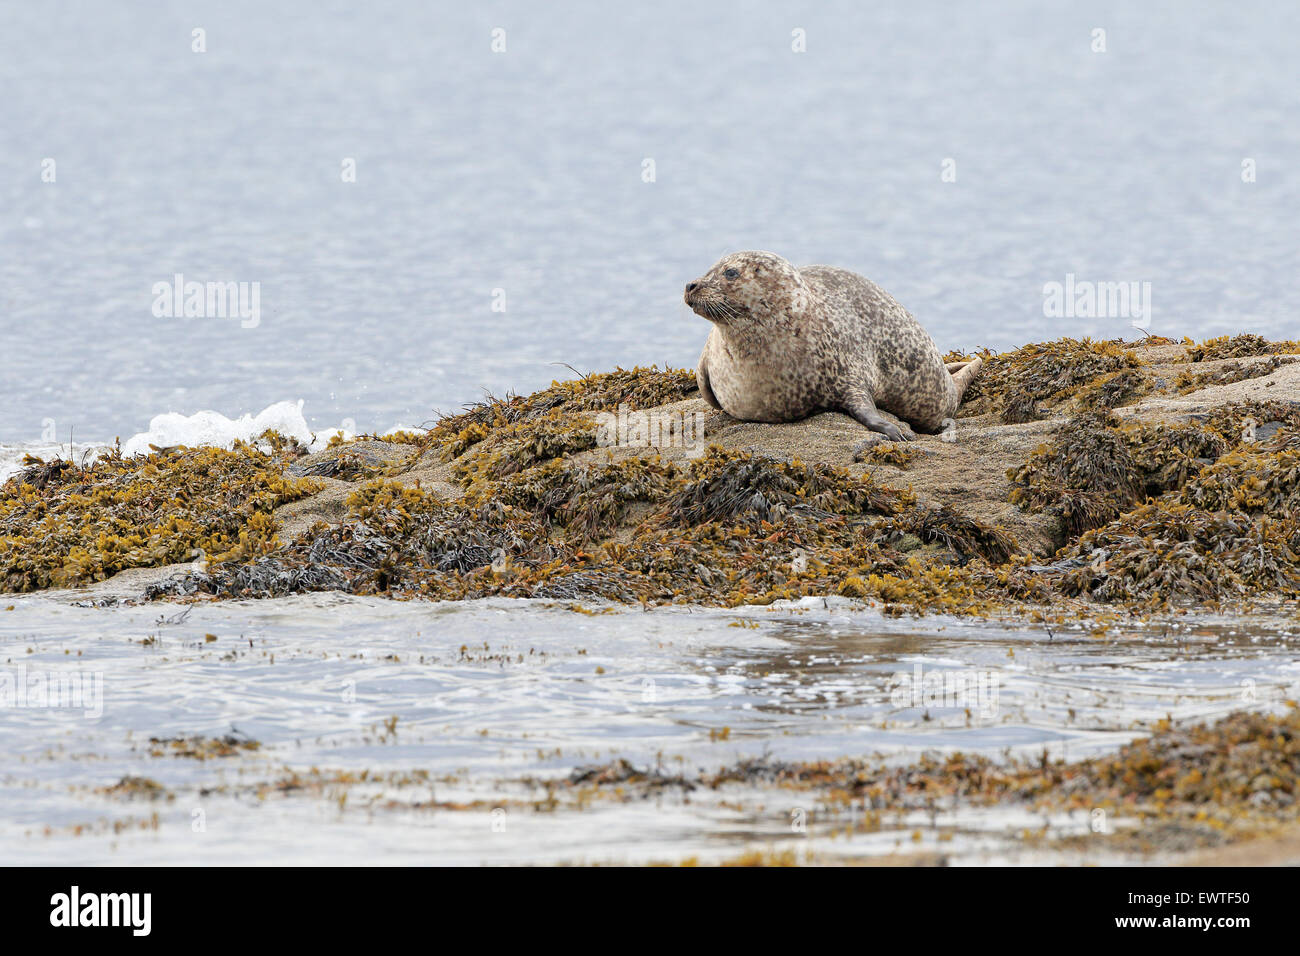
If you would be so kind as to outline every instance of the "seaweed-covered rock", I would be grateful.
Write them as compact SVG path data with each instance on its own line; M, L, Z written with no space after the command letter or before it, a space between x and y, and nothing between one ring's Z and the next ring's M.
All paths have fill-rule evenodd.
M686 526L713 521L743 521L753 524L790 518L798 520L818 520L836 515L892 514L913 500L906 493L878 485L869 475L856 476L844 470L821 465L808 465L796 460L787 462L740 453L730 453L714 448L700 461L691 465L686 482L666 500L665 518L672 523Z
M874 602L888 613L984 613L1031 608L1034 615L1088 614L1100 604L1137 610L1195 602L1236 605L1297 595L1300 441L1300 367L1281 360L1270 374L1184 394L1171 381L1195 347L1155 338L1136 344L1063 339L988 358L957 427L906 446L878 445L854 458L862 426L833 411L779 426L735 421L694 397L694 376L683 370L632 369L559 382L531 396L492 399L438 422L425 434L339 440L315 456L274 437L229 451L170 449L129 461L110 455L92 466L33 461L0 492L0 586L10 590L87 583L126 568L148 568L204 556L205 562L149 591L152 596L267 596L317 590L437 599L508 597L736 606L835 594ZM632 439L597 425L625 409L682 425ZM1260 348L1250 341L1224 345L1229 351ZM692 442L678 442L690 417ZM1274 357L1290 346L1270 343Z
M1191 363L1293 352L1300 352L1300 343L1293 341L1271 342L1259 335L1250 333L1233 336L1225 336L1209 339L1197 345L1190 345L1183 360Z
M993 412L1005 423L1012 424L1036 420L1045 416L1049 407L1076 396L1085 387L1099 388L1114 382L1117 372L1141 368L1142 361L1130 347L1115 341L1100 342L1065 338L1052 342L1027 345L1015 351L998 355L986 354L983 368L966 394L962 417ZM1118 390L1117 400L1126 393L1136 393L1140 385L1130 378L1111 388Z
M467 406L462 413L442 418L422 439L424 446L444 448L443 460L451 460L501 426L524 422L552 412L561 416L577 412L611 411L622 405L640 409L656 407L678 400L698 390L694 371L637 367L631 370L617 369L612 372L586 375L574 380L553 382L549 388L528 396L511 395L501 399L489 396L486 401Z
M1270 375L1282 367L1298 360L1294 358L1284 358L1275 355L1263 361L1236 361L1224 363L1203 371L1183 370L1176 375L1172 384L1177 391L1184 394L1211 386L1229 384Z
M0 490L0 590L17 591L74 586L104 579L122 570L190 561L204 555L215 561L246 560L275 551L280 546L272 513L277 506L313 493L320 487L309 479L294 479L284 474L288 459L282 454L269 454L250 444L238 443L233 450L176 448L125 459L115 449L83 467L61 462L36 465L10 479Z
M1012 484L1010 500L1026 509L1046 512L1058 518L1062 527L1060 535L1062 541L1105 523L1132 507L1145 492L1126 437L1118 428L1119 421L1107 411L1075 417L1058 428L1051 444L1042 446L1032 454L1026 464L1007 474Z

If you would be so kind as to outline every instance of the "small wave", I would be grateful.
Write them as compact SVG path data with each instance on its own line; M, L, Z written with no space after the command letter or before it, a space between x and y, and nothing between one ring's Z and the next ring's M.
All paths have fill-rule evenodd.
M134 435L122 445L122 454L128 457L151 452L150 446L164 447L182 445L193 447L203 446L230 447L237 441L250 441L270 429L310 447L317 441L322 445L342 429L332 430L318 439L310 429L302 412L304 400L276 402L255 415L248 414L232 419L216 411L204 410L188 416L172 412L152 417L147 431Z
M296 440L313 452L324 448L334 436L341 435L345 440L355 437L353 431L343 427L335 427L314 433L303 414L304 400L273 403L256 414L246 414L234 419L211 409L188 415L172 412L157 415L152 418L146 431L135 434L122 444L122 454L127 457L150 453L150 446L166 447L182 445L191 447L210 446L229 448L237 441L252 441L269 429ZM52 442L37 441L0 445L0 484L22 469L24 456L30 455L48 460L69 455L69 445ZM111 446L101 443L78 443L71 449L74 460L92 460ZM406 431L419 434L426 429L397 422L385 434Z
M170 413L154 416L147 431L134 435L122 445L123 456L149 453L151 444L161 447L180 445L193 447L212 446L229 448L237 441L252 441L269 429L296 440L311 451L323 449L336 434L346 440L355 437L354 432L346 427L335 427L314 433L303 415L304 400L276 402L255 415L246 414L234 420L216 411L206 410L187 416L177 413ZM421 432L425 429L396 423L387 433L402 431Z

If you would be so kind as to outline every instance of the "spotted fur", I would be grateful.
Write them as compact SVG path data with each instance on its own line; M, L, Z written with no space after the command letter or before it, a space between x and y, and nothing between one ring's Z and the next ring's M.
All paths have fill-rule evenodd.
M952 415L983 361L946 366L934 341L915 318L873 282L847 270L826 266L795 267L771 252L745 251L722 257L704 276L686 285L685 303L714 325L697 366L697 381L705 401L739 419L766 422L794 422L822 410L844 410L870 429L894 440L912 440L916 434L880 416L879 409L886 410L922 432L937 432Z

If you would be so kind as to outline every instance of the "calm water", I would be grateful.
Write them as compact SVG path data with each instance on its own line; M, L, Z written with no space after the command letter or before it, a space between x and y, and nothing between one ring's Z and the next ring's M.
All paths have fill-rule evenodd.
M47 596L10 596L14 610L0 609L0 672L51 686L59 674L98 680L82 698L0 709L0 860L11 862L332 862L579 862L728 857L754 842L791 841L790 808L805 804L814 824L796 845L828 852L874 853L936 847L936 820L905 818L847 845L828 834L836 819L803 795L759 786L663 793L655 799L574 806L571 794L550 812L532 807L545 791L525 784L620 758L687 774L754 758L805 760L878 753L910 761L926 750L1076 759L1117 747L1165 717L1206 720L1243 706L1271 707L1300 691L1296 622L1206 620L1113 630L1105 636L942 619L891 620L840 599L735 611L681 608L585 615L541 602L501 600L437 604L310 594L286 599L195 606L81 607ZM937 821L955 839L938 847L960 860L1004 853L1022 826L1043 827L1042 816L999 810ZM259 751L204 761L151 753L149 738L233 733L261 742ZM155 779L171 799L130 798L102 791L128 776ZM965 675L968 696L934 696L935 683ZM1054 819L1053 833L1087 832L1087 815ZM506 813L504 830L492 828L492 808ZM926 842L915 848L910 833L919 825Z
M872 276L922 319L944 347L1003 346L1064 334L1132 335L1129 319L1045 320L1042 284L1065 279L1151 282L1154 330L1199 336L1244 330L1297 334L1296 223L1300 216L1300 61L1294 55L1300 8L1284 3L1041 4L748 4L740 11L678 1L611 9L605 4L213 3L116 5L51 1L0 8L0 442L130 436L159 411L253 413L276 401L303 399L312 425L376 428L420 420L491 391L529 391L569 372L640 363L693 365L707 330L680 302L680 287L727 250L767 247L795 261L842 264ZM260 324L244 329L235 319L154 317L152 285L179 273L194 281L260 282ZM506 53L492 53L492 28L505 28ZM793 29L806 30L807 53L791 52ZM206 53L191 52L193 28L206 30ZM1256 160L1257 182L1242 183L1243 158ZM1106 29L1106 53L1091 52L1095 27ZM356 183L342 182L343 159L356 160ZM946 158L955 160L956 182L940 181ZM55 182L42 182L42 160L54 159ZM506 312L492 311L493 289L504 289ZM642 182L644 159L655 161L655 182Z

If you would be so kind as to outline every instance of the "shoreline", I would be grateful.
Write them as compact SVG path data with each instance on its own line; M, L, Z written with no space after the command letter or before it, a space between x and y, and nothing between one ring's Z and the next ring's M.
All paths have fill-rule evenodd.
M903 445L881 441L855 457L853 448L871 435L845 414L827 412L793 424L739 422L703 404L687 371L641 369L589 375L527 396L493 399L441 420L429 432L338 438L316 453L271 431L230 451L173 447L142 457L104 459L85 469L56 459L30 466L0 492L0 589L19 592L55 586L184 598L262 596L316 590L455 600L493 595L627 603L760 604L825 594L858 598L889 613L1013 614L1037 620L1215 607L1294 607L1300 579L1287 557L1300 552L1300 529L1288 510L1300 500L1300 346L1244 336L1198 344L1156 340L1143 344L1062 340L986 357L952 431ZM121 516L99 521L94 501L108 502Z

